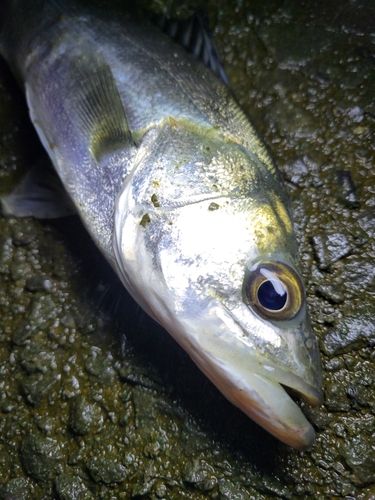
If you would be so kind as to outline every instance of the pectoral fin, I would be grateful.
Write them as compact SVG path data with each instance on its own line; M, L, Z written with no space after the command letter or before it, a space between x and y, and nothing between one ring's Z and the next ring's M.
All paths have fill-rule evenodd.
M1 197L0 200L1 211L4 216L25 217L34 217L40 219L52 219L71 215L76 213L73 203L66 192L56 172L51 168L50 163L46 166L47 159L33 166L30 170L11 194Z
M69 105L72 114L76 115L81 125L83 134L88 138L90 153L99 164L103 157L121 149L133 146L134 142L129 129L125 113L113 74L109 66L101 54L89 52L72 59L71 74L71 85L69 99Z

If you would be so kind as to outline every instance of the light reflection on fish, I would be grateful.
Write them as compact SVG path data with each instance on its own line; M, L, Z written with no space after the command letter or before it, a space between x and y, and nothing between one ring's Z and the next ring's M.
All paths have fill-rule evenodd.
M229 400L280 440L301 451L314 443L315 432L298 406L282 387L290 388L313 406L322 402L321 375L317 342L310 325L299 269L297 250L285 188L263 144L226 87L181 48L148 24L135 22L126 15L92 7L87 9L77 3L17 0L9 2L1 35L1 51L24 87L32 121L77 211L95 242L138 303L178 341L201 369ZM3 208L16 215L44 215L41 199L27 200L21 189L3 200Z

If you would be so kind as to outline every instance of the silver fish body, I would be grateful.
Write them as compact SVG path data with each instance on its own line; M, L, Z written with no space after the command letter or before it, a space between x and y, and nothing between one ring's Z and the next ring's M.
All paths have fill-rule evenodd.
M314 443L314 430L283 386L290 388L311 404L321 404L321 374L317 342L310 326L298 262L298 254L285 187L262 142L226 87L183 50L148 24L136 23L127 15L97 8L86 9L75 3L63 10L58 2L27 2L20 0L9 3L0 39L2 51L25 90L32 121L65 187L86 227L131 294L148 313L166 328L228 399L280 440L298 449L306 449Z

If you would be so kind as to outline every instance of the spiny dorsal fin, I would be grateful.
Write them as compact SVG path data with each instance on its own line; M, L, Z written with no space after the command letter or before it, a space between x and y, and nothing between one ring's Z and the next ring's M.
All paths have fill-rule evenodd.
M229 81L225 72L222 60L213 35L209 27L207 15L202 10L195 10L189 19L183 19L169 18L162 14L158 15L156 14L152 16L152 20L161 30L172 38L181 46L196 57L202 64L213 72L217 78L223 82L227 86L229 86Z
M134 144L128 125L125 113L112 71L102 55L89 52L74 59L74 68L72 67L71 103L73 112L78 115L83 131L89 142L89 149L94 159L98 162L106 155Z

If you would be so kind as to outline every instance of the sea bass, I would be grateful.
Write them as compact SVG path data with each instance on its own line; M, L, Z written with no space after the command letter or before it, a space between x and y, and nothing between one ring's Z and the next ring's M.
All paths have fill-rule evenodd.
M197 365L230 401L281 441L299 450L308 449L314 443L315 431L284 387L314 406L322 402L320 361L316 338L310 326L287 193L279 174L261 140L227 88L208 70L167 37L145 22L135 22L128 14L112 11L107 7L81 5L77 2L13 0L6 6L0 39L1 51L24 89L32 121L60 179L88 231L129 292L148 314L162 325L188 353ZM37 215L38 208L10 196L2 202L17 215Z

